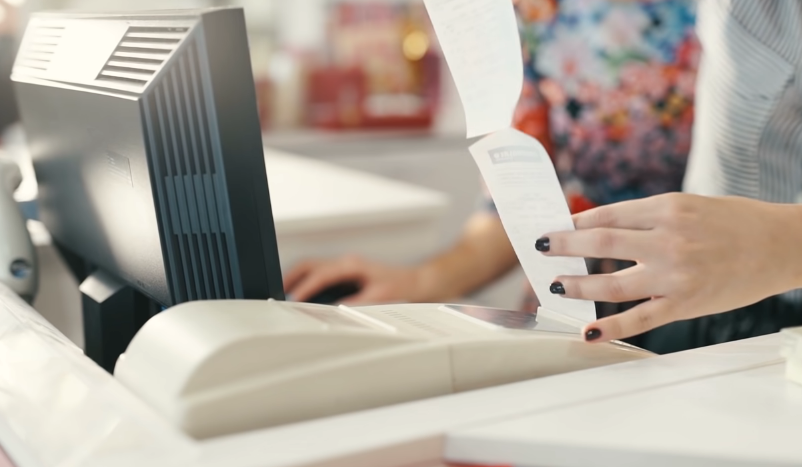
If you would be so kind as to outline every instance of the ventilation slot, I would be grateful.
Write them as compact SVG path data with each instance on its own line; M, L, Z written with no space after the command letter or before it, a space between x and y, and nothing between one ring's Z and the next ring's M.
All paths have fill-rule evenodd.
M205 97L195 44L188 44L185 54L174 59L172 69L162 73L159 84L153 88L146 100L146 128L150 144L152 179L156 189L168 263L168 275L176 303L192 300L223 299L236 298L228 244L230 237L225 220L228 214L221 214L221 207L225 205L223 181L220 177L210 138L209 111Z
M144 86L152 77L187 34L189 28L181 27L172 28L158 27L130 27L106 64L98 76L97 80L115 82L132 86Z
M20 49L16 62L16 66L45 71L48 69L65 29L63 26L48 26L43 25L33 27L26 35Z

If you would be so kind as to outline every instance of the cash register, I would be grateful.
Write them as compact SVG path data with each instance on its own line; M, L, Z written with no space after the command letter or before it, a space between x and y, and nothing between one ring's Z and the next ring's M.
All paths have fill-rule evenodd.
M33 16L24 35L12 75L39 187L39 216L82 285L86 354L156 412L193 438L207 438L493 386L652 356L648 352L620 343L589 345L580 338L581 323L544 309L535 314L446 304L392 304L362 308L286 301L283 290L243 12L239 7L196 10L125 13L42 13Z

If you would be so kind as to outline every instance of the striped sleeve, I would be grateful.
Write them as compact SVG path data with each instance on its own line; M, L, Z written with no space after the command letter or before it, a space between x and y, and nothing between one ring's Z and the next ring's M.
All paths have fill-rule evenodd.
M703 0L699 8L698 34L705 51L699 72L693 145L685 181L685 191L706 195L736 195L773 202L792 203L800 201L802 187L802 85L797 78L802 52L802 4L795 0Z
M693 136L693 144L686 174L684 188L686 192L714 196L741 196L776 203L802 203L802 2L795 0L702 0L699 5L697 29L704 51L697 84L696 118ZM795 301L802 300L802 291L795 291L784 297Z

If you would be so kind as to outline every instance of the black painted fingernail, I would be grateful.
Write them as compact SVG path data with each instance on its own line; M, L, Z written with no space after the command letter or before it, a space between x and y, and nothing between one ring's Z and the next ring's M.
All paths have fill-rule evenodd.
M550 239L548 238L542 238L538 240L537 240L535 245L536 249L537 250L541 252L548 252L550 249Z
M594 341L599 339L602 335L601 331L598 329L593 328L593 329L588 330L585 335L585 340L588 341Z
M553 282L550 287L550 291L552 294L559 295L565 295L566 293L565 289L563 284L559 282Z

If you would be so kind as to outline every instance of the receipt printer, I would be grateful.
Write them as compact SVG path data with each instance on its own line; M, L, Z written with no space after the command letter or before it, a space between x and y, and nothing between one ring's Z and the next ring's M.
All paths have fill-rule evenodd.
M544 312L535 314L452 305L394 305L354 308L271 301L218 301L184 303L155 316L140 330L116 365L115 377L168 420L194 438L206 438L450 394L648 357L650 353L621 343L589 344L582 340L578 328Z

